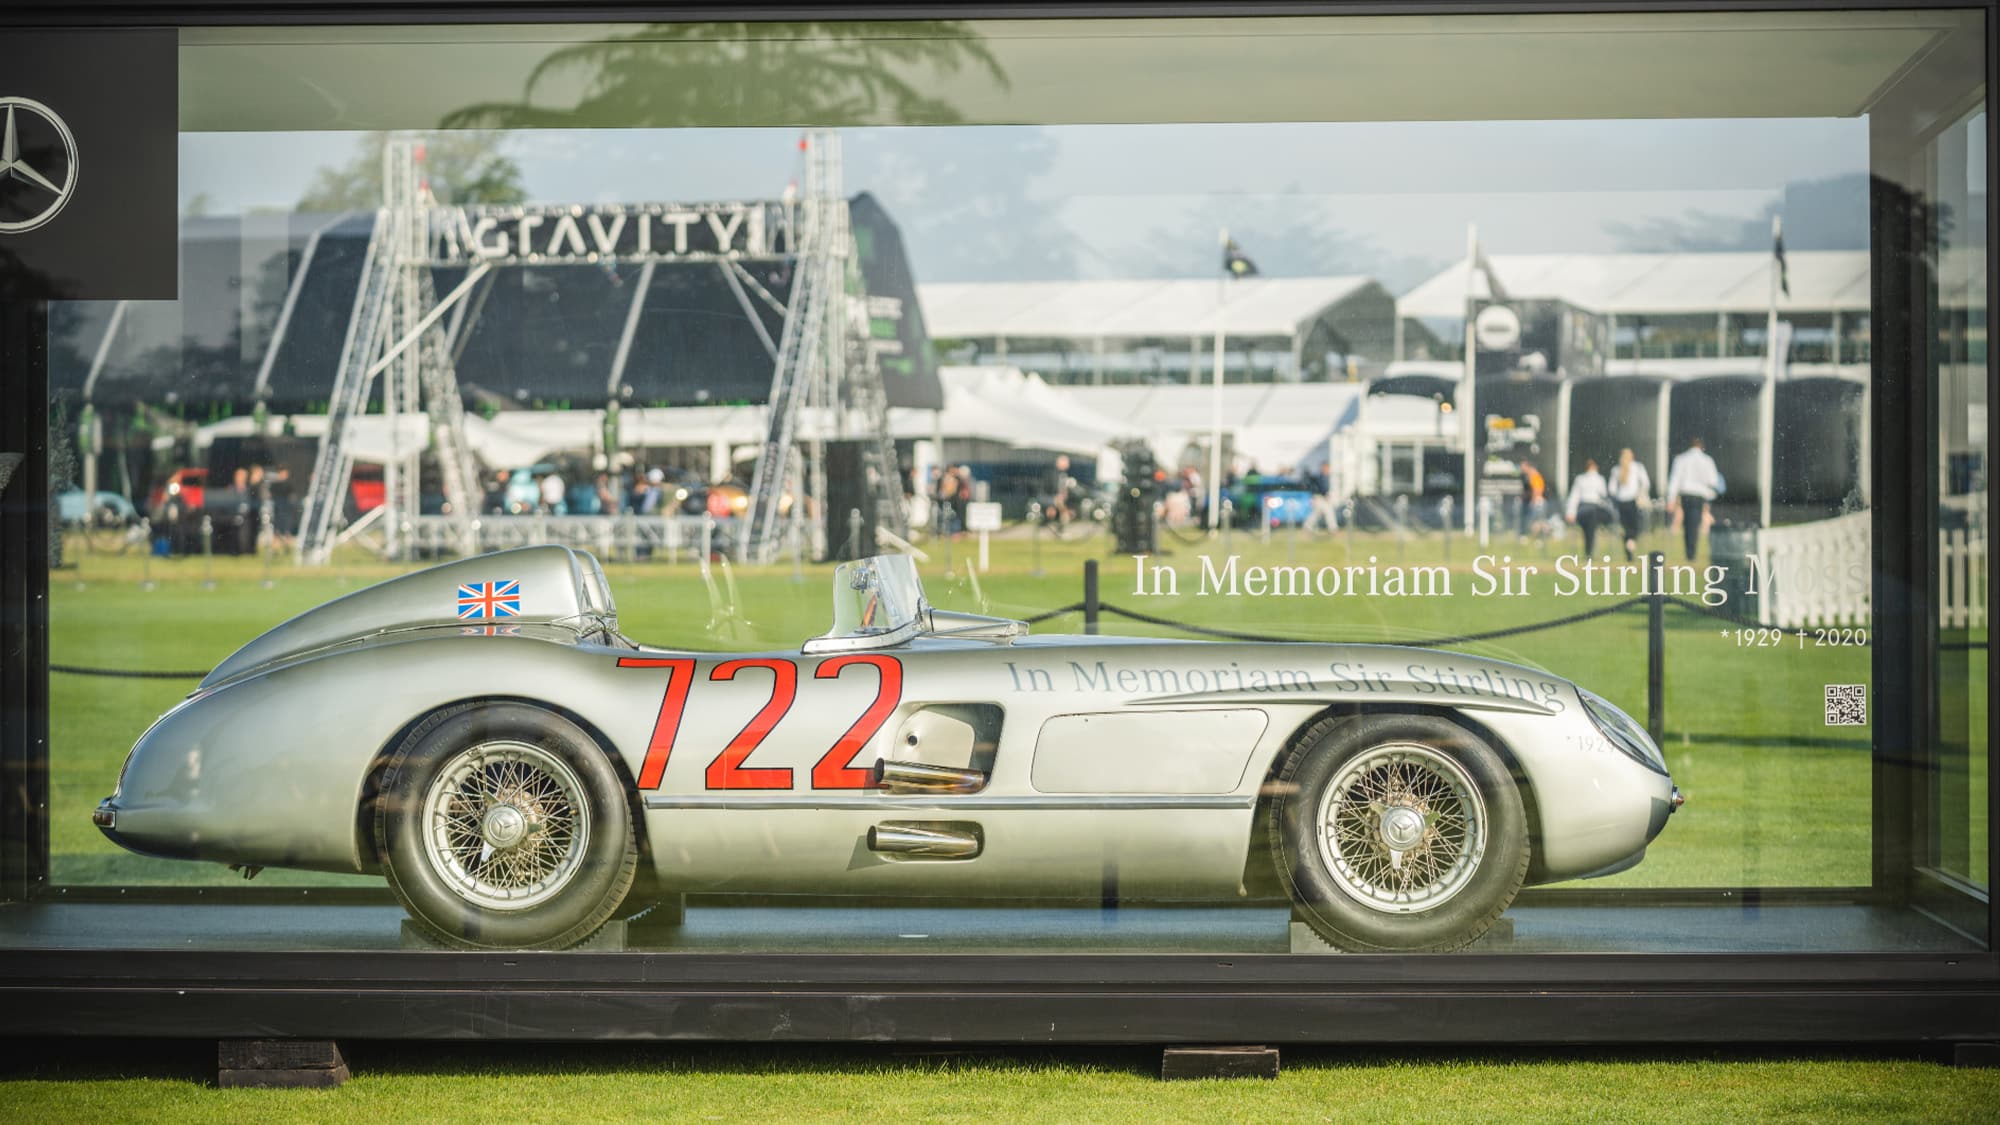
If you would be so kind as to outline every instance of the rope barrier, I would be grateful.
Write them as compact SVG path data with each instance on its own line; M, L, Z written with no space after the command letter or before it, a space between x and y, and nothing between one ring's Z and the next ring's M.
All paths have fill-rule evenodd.
M76 675L147 679L202 679L208 675L208 670L187 671L122 669L98 668L51 663L48 667L50 672Z
M1410 643L1431 646L1459 644L1490 640L1573 624L1618 612L1645 603L1648 599L1642 596L1557 619L1480 633L1440 638L1413 638ZM1348 643L1319 638L1305 638L1253 633L1187 624L1131 610L1109 603L1100 603L1101 611L1137 621L1176 629L1195 634L1251 642L1292 643Z
M1701 615L1743 625L1741 619L1723 609L1707 606L1700 603L1677 597L1668 597L1663 600L1668 605Z
M1084 603L1078 602L1069 605L1037 614L1021 619L1025 624L1034 625L1067 614L1081 612L1086 608Z

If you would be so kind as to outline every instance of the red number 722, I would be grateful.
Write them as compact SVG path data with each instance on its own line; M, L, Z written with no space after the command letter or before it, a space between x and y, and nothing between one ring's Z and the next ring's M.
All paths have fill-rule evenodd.
M789 711L797 697L798 664L794 661L768 658L745 658L718 663L707 677L712 681L734 680L743 671L769 671L772 676L772 695L745 726L706 767L705 780L708 790L791 789L794 779L790 767L750 767L744 763ZM902 668L897 658L876 654L853 654L829 658L817 664L813 679L836 679L850 666L872 666L878 671L878 692L864 712L812 767L811 780L813 789L858 789L869 785L869 770L854 765L854 760L901 702ZM623 668L667 668L668 676L637 784L642 791L659 788L687 703L696 662L693 658L620 657L616 666Z

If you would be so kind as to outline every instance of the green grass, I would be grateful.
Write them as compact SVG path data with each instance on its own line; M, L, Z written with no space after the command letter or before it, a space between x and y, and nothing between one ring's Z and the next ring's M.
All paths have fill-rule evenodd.
M1870 656L1863 648L1738 648L1723 622L1671 610L1668 616L1666 746L1670 768L1691 799L1638 868L1597 885L1676 886L1865 885L1870 873L1870 760L1866 730L1823 726L1822 685L1868 681ZM254 560L216 559L211 573L199 559L147 562L136 556L80 553L52 582L52 659L58 663L125 668L205 669L266 627L398 569L355 555L317 572L280 564L267 571ZM1181 572L1180 597L1135 597L1130 559L1104 559L1103 599L1170 619L1302 638L1410 643L1543 621L1616 600L1554 596L1553 576L1545 572L1526 597L1471 597L1470 549L1462 539L1450 547L1456 593L1451 598L1236 598L1194 595L1199 553L1240 553L1246 562L1346 565L1349 539L1281 536L1270 545L1240 534L1227 543L1169 544L1162 560ZM88 824L88 810L111 789L124 753L152 719L192 686L184 682L52 676L52 859L56 883L185 884L233 880L223 868L133 857L109 844ZM648 643L740 650L791 647L827 625L827 568L753 567L736 577L747 620L727 635L709 633L712 610L694 566L655 564L610 567L625 632ZM1108 539L1041 545L1038 576L1032 544L1018 538L998 540L977 592L963 574L971 542L956 544L956 577L946 577L942 544L922 568L930 598L943 607L1024 616L1080 600L1082 560L1109 555ZM1536 665L1573 679L1644 717L1647 622L1636 609L1556 629L1458 647L1463 650ZM1973 872L1985 879L1985 692L1973 692ZM1440 540L1358 536L1351 542L1356 561L1427 563L1444 559ZM1172 631L1107 616L1105 632L1178 636ZM1491 551L1551 568L1535 548L1496 542ZM338 883L343 877L272 871L269 882ZM1039 625L1041 632L1081 629L1079 616ZM1984 683L1985 654L1974 653L1973 683Z
M1090 1122L1337 1120L1362 1122L1461 1121L1990 1121L2000 1094L2000 1071L1958 1070L1918 1058L1837 1054L1773 1059L1716 1051L1648 1058L1620 1052L1385 1054L1287 1048L1278 1080L1158 1081L1158 1052L1138 1049L1075 1051L891 1051L887 1049L743 1046L453 1045L359 1043L346 1047L355 1078L339 1090L219 1090L205 1084L212 1046L96 1047L97 1056L15 1060L0 1068L0 1116L10 1120L317 1122L555 1120Z

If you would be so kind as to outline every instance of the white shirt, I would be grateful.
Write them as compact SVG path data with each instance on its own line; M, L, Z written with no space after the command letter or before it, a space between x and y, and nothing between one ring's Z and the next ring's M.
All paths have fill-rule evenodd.
M1716 497L1721 478L1713 459L1703 450L1697 447L1691 447L1674 458L1670 469L1667 492L1670 498L1691 494L1710 501Z
M1635 459L1632 463L1628 477L1621 484L1619 467L1614 467L1608 478L1608 489L1612 499L1623 502L1637 501L1648 497L1651 491L1651 484L1648 472L1643 463Z
M1600 506L1606 504L1608 496L1605 478L1596 470L1587 470L1576 477L1569 490L1566 509L1566 516L1573 521L1582 505Z
M552 507L565 501L566 497L566 487L561 478L552 472L543 478L540 487L540 492L543 503Z

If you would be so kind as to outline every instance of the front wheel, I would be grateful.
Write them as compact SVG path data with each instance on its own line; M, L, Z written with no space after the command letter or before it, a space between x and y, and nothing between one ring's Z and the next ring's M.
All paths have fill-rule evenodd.
M1439 717L1376 714L1323 720L1305 733L1289 752L1278 774L1286 792L1271 821L1274 856L1299 914L1328 943L1347 951L1446 951L1469 945L1509 907L1525 878L1530 858L1525 813L1517 786L1500 754L1470 732Z
M587 938L611 917L633 883L638 854L626 786L603 750L575 724L545 709L517 702L466 703L437 713L416 727L392 756L375 809L375 834L381 865L391 887L419 927L442 944L468 948L564 948Z

